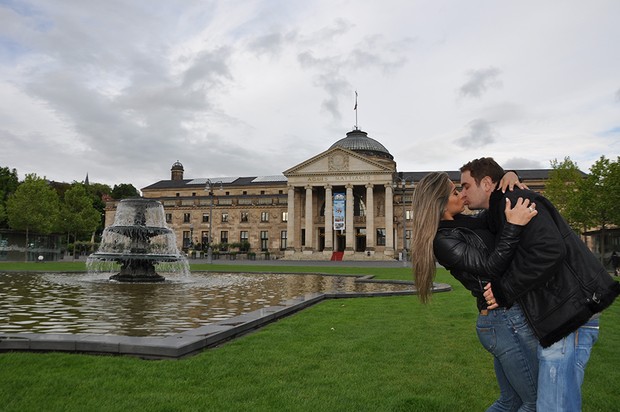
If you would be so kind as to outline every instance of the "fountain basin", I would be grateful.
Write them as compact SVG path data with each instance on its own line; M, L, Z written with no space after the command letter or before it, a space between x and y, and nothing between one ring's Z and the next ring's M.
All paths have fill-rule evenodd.
M175 358L187 356L229 340L321 301L330 298L406 295L415 293L411 282L388 282L348 276L208 273L192 273L191 277L160 283L129 284L110 282L92 274L0 273L0 351L58 351L133 355L145 358ZM436 285L435 292L450 290L449 285Z

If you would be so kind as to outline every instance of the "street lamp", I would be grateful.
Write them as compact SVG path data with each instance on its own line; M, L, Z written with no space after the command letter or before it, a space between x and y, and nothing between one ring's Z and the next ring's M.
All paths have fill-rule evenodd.
M213 207L213 185L219 183L220 185L220 190L222 187L222 182L220 181L214 183L209 179L207 179L205 187L205 192L206 190L210 199L209 216L209 232L207 241L208 245L207 254L207 263L212 264L212 227L213 213L212 215Z
M408 261L407 257L406 238L406 210L405 193L407 181L406 179L397 176L396 180L400 183L400 187L402 192L402 198L403 220L403 233L402 254L403 266L407 266ZM398 187L397 183L395 186Z

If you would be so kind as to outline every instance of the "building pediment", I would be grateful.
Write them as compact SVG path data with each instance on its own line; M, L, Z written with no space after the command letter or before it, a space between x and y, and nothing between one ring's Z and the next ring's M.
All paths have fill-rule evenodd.
M336 147L319 154L283 172L286 177L298 177L312 175L332 175L336 174L341 175L356 174L390 174L394 172L390 167L347 149Z

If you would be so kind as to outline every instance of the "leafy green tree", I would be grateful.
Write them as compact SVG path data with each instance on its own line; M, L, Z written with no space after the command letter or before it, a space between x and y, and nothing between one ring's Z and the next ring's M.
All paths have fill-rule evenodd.
M586 175L579 170L577 163L573 162L569 157L565 157L564 161L560 162L555 158L551 163L552 170L549 174L549 178L545 185L545 195L556 207L574 230L585 229L584 225L586 220L581 205L580 207L581 197L580 188Z
M67 233L67 237L72 234L75 241L80 240L80 235L91 234L99 227L101 220L101 213L93 206L93 199L88 193L83 184L74 182L71 186L65 193L64 200L61 206L61 226L63 231Z
M26 247L29 243L29 232L34 232L44 234L52 233L58 225L58 220L60 207L60 203L58 195L55 190L51 188L46 180L37 176L36 174L28 174L25 179L18 187L14 193L10 195L7 201L7 212L9 225L13 230L26 230Z
M9 195L15 192L19 184L18 174L16 169L11 170L7 167L0 167L0 227L7 227L6 200L8 199Z
M49 183L50 187L54 189L57 193L60 199L63 199L66 191L71 188L72 184L64 182L62 182L50 181Z
M106 203L104 199L109 196L111 198L112 188L108 185L97 183L90 183L84 186L91 197L93 201L93 205L99 213L101 217L100 223L97 229L99 233L103 231L104 225L105 223L104 219Z
M111 194L113 199L118 200L127 198L131 198L140 197L139 191L131 184L122 183L114 186Z
M582 207L585 218L585 223L587 227L598 227L601 231L600 253L602 259L606 250L605 243L606 231L609 227L620 223L620 212L618 211L620 202L620 157L617 158L615 162L602 156L590 169L590 173L581 185L580 195L580 206Z

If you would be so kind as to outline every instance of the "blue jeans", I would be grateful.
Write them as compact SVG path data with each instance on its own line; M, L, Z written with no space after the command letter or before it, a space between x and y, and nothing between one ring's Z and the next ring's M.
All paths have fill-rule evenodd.
M591 350L598 337L599 331L599 318L590 321L571 334L547 348L539 347L538 353L539 361L538 399L537 406L539 411L581 411L581 387L584 377L585 368L590 356Z
M477 333L480 341L484 348L494 356L494 364L496 376L500 390L500 397L486 411L536 411L538 363L537 350L539 345L535 336L531 330L519 305L516 304L509 309L502 308L488 311L487 315L479 314L477 324Z

